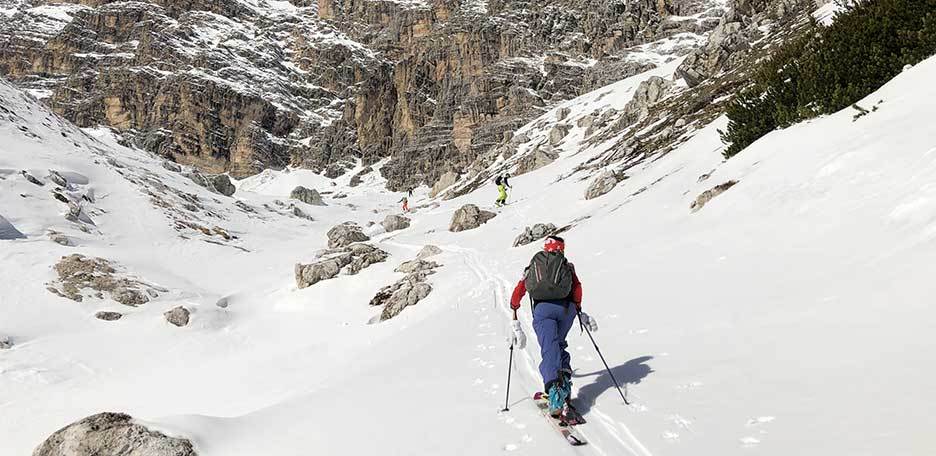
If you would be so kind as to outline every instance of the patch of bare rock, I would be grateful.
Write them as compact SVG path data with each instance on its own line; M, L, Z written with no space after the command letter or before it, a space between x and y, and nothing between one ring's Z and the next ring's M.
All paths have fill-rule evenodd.
M418 257L417 258L403 263L397 267L394 271L405 273L406 276L394 283L380 289L370 302L370 306L378 306L383 308L379 317L379 321L386 321L398 315L406 308L414 305L428 296L432 292L432 287L426 280L428 276L435 273L440 264L433 261L429 261ZM426 246L420 254L424 252L430 253L439 248L432 246Z
M738 181L731 180L718 185L700 194L693 202L690 207L691 212L696 212L703 208L706 204L714 198L723 193L738 183Z
M79 254L73 254L61 258L54 268L58 278L47 284L47 289L54 294L79 302L90 297L101 299L109 298L122 304L133 307L147 303L151 299L158 297L160 292L169 291L154 286L128 276L122 272L111 262L102 258L89 257Z
M341 274L353 275L370 266L384 261L389 257L388 253L380 249L364 243L355 243L344 247L328 249L318 254L319 260L310 264L295 264L295 277L298 288L303 289L322 281L336 277Z
M459 232L474 229L480 226L495 217L496 213L489 211L479 209L475 204L466 204L454 212L449 229L452 232Z
M106 412L87 417L58 430L49 437L33 452L33 456L89 456L93 455L108 456L197 456L192 442L183 438L171 437L137 423L127 414Z

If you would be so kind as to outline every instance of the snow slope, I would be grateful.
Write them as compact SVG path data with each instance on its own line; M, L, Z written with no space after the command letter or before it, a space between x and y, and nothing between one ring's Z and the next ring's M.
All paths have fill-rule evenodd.
M257 211L250 213L162 168L158 160L65 125L5 84L0 85L4 115L0 120L0 214L27 239L0 240L0 336L11 336L14 348L0 352L0 454L27 454L54 430L85 415L106 410L124 411L168 432L190 437L203 455L412 454L692 454L858 454L925 455L936 451L928 410L936 392L931 380L936 350L927 328L934 317L928 264L936 251L936 138L927 126L936 113L936 57L908 70L859 105L880 103L879 110L853 121L851 109L768 135L731 160L723 162L716 124L704 128L674 152L643 162L607 196L584 201L588 178L572 170L605 150L602 145L583 146L578 129L569 134L556 163L514 179L513 202L480 229L453 234L446 229L453 210L468 202L490 208L496 193L490 185L456 200L429 202L423 188L410 202L416 209L410 229L375 236L375 243L392 254L388 262L297 291L291 268L325 245L325 230L342 221L377 222L396 210L401 195L384 191L378 178L355 188L301 171L265 173L237 183L236 199ZM633 405L623 405L587 338L574 330L569 339L576 374L574 391L590 422L581 428L591 445L572 450L547 426L527 398L539 388L535 339L516 358L509 413L497 413L503 405L508 351L505 343L508 295L536 245L509 247L525 226L539 222L575 225L564 237L586 289L584 306L602 328L595 336ZM44 290L57 257L76 252L111 259L172 292L133 310L112 302L71 302ZM379 311L366 305L377 289L403 276L391 270L430 242L443 248L439 273L430 277L433 294L388 322L368 324ZM62 205L17 173L24 168L41 177L50 168L83 176L98 196L92 212L97 227L88 234L62 219ZM219 245L174 226L180 212L157 209L129 175L151 175L170 186L197 195L206 209L187 216L224 227L239 238ZM296 184L348 194L324 207L302 206L316 221L292 217L274 203ZM194 308L193 322L183 329L167 325L160 313L180 303ZM740 182L693 214L688 207L699 193L731 179ZM598 103L624 103L628 97L600 96L602 89L570 103L582 114ZM74 236L77 247L64 247L45 239L49 228ZM92 313L105 307L128 313L117 323L95 320ZM552 112L525 128L533 140L547 132ZM617 83L615 90L632 90L647 74ZM532 337L528 306L520 317ZM213 305L221 296L229 296L227 309Z

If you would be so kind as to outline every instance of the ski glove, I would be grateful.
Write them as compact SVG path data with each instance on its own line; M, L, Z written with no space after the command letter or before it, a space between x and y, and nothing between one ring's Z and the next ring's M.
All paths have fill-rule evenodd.
M594 318L590 317L586 312L580 312L579 317L582 324L591 332L598 332L598 327L597 323Z
M519 349L524 349L526 344L526 337L524 332L518 320L512 320L511 323L511 333L509 341L511 345Z

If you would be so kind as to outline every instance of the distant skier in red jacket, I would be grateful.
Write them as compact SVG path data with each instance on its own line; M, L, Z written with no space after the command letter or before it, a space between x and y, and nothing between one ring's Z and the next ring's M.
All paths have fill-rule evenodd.
M582 324L587 326L592 332L597 331L597 322L581 310L582 287L572 264L568 262L564 255L565 241L559 236L548 236L543 250L535 255L524 272L524 276L517 284L513 292L510 305L513 310L512 333L511 342L520 348L524 348L526 338L516 314L524 295L529 292L533 303L533 327L540 345L542 359L539 368L544 384L544 391L548 392L550 413L557 417L563 413L571 392L571 357L567 350L568 345L566 337L578 315Z

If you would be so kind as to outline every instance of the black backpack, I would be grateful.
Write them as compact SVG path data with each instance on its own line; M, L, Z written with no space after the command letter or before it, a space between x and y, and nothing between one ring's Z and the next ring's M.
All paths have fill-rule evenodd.
M550 252L540 251L532 258L525 272L524 280L526 289L534 301L559 301L568 299L572 292L573 284L573 267L561 252Z
M496 185L501 185L502 181L502 177L501 176L497 176L496 178L495 176L494 183Z

